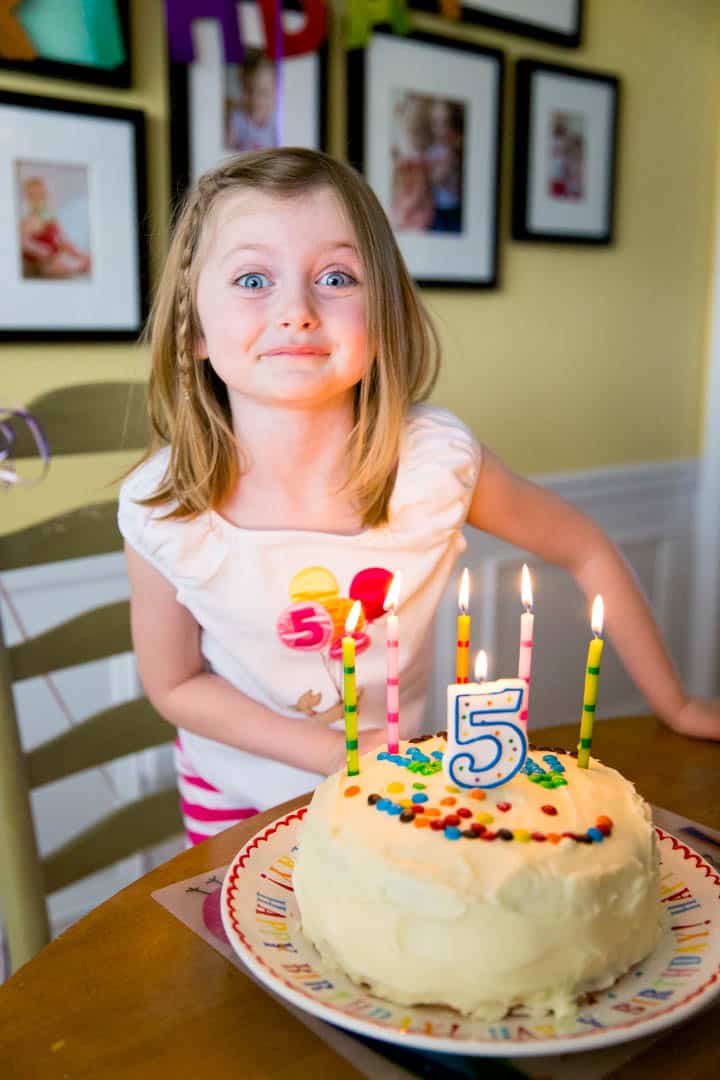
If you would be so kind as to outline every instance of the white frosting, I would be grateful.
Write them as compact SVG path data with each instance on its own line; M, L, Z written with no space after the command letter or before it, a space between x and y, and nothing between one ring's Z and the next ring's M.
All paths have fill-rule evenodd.
M606 987L654 948L660 935L659 856L648 805L621 774L592 758L589 769L578 769L575 757L557 752L568 784L548 790L521 773L506 785L486 792L483 800L451 786L442 771L425 776L389 760L378 760L376 750L362 757L359 777L337 773L318 785L302 824L293 882L304 933L315 944L328 966L339 968L378 995L402 1004L441 1004L490 1020L502 1017L513 1004L552 1008L559 1016L572 1011L580 993ZM596 842L447 838L444 832L416 826L367 803L373 793L397 803L419 793L429 796L424 810L438 808L444 816L466 807L473 816L460 818L459 829L489 813L487 828L557 835L565 831L586 834L601 815L612 820L611 834ZM436 736L414 745L426 756L445 749L445 739ZM534 750L528 756L547 772L546 751ZM558 809L553 817L540 809L546 804ZM400 755L407 755L411 744L400 742ZM351 786L361 788L357 795L344 795ZM453 806L440 803L449 797L457 800Z

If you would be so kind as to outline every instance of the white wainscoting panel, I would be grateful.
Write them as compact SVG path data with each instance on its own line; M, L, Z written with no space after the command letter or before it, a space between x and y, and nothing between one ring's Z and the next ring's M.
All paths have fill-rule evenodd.
M587 600L570 576L558 568L531 559L525 553L466 526L467 548L442 600L436 628L436 668L426 721L433 731L445 725L445 685L454 679L457 597L460 567L467 565L471 575L472 651L483 648L489 653L490 678L516 674L521 607L520 582L522 563L528 561L534 584L535 636L529 722L530 729L579 720L587 645L591 635ZM693 516L698 463L692 460L535 478L594 519L618 545L638 578L682 675L687 674ZM604 650L597 717L648 712L647 704L627 675L609 641Z

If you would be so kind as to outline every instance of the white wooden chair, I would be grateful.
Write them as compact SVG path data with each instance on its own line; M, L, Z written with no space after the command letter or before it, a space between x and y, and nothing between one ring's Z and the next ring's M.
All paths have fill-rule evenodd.
M50 940L46 897L57 890L182 831L177 790L173 787L119 808L43 858L39 854L30 801L30 790L120 757L173 740L174 731L143 697L104 710L26 753L21 745L13 692L14 682L132 650L127 600L86 611L26 641L7 646L0 626L0 905L7 935L12 970L22 965ZM28 409L39 419L47 435L53 459L65 454L143 448L147 442L142 383L96 383L54 391L28 403ZM0 537L0 572L121 550L123 546L116 522L115 500L73 510ZM19 430L15 453L17 459L37 453L28 432Z

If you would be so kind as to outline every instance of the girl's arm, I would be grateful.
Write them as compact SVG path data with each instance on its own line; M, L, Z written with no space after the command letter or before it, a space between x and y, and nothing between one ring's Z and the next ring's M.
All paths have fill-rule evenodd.
M149 699L162 716L173 725L243 750L313 772L329 774L342 766L345 756L344 733L327 729L327 720L296 720L279 715L238 690L222 677L206 671L200 648L200 628L190 612L177 601L173 586L127 543L125 549L131 592L131 615L133 642L140 678ZM368 750L385 736L380 728L360 734L360 752Z
M468 523L565 569L573 576L590 602L597 593L603 594L608 632L626 669L653 709L664 721L677 730L703 737L720 739L720 704L691 700L685 692L652 614L631 570L611 540L592 520L552 493L513 473L490 451L484 448L482 464L468 515Z

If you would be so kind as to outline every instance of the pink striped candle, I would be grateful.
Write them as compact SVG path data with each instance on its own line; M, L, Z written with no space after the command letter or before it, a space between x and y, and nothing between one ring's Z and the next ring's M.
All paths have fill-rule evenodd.
M527 687L524 697L523 707L519 717L527 732L528 716L528 709L532 660L534 616L532 612L533 599L530 575L527 565L524 563L522 571L522 600L525 610L521 617L520 640L518 666L518 678L523 680Z
M398 601L400 582L400 575L396 574L393 578L385 599L384 606L388 613L386 622L387 667L386 682L386 707L387 741L388 752L397 754L399 747L399 621L395 610Z

